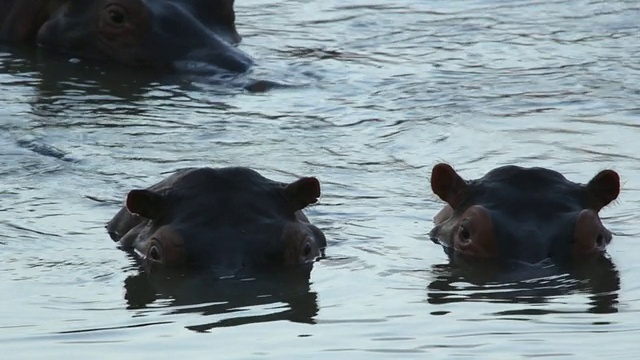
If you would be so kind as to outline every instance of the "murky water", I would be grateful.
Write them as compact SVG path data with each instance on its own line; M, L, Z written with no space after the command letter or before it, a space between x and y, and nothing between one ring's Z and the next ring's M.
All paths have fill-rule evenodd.
M260 63L248 75L230 79L204 75L164 76L103 67L8 47L0 50L0 322L0 346L3 358L141 358L187 356L194 358L480 358L635 358L640 356L640 268L639 264L640 202L640 7L636 1L397 1L291 1L243 0L235 4L243 48ZM129 256L117 249L103 229L130 188L148 186L173 169L188 166L231 166L251 166L271 178L288 182L297 176L314 175L322 180L323 198L306 213L329 237L328 258L316 264L309 282L293 277L218 284L207 279L168 281L142 276ZM474 178L503 163L554 168L576 182L586 182L601 169L612 168L622 174L623 188L618 201L603 211L603 221L615 234L608 256L573 273L553 274L522 282L493 283L484 275L449 266L443 251L427 239L431 219L442 205L429 190L428 179L431 167L442 160L452 164L465 177ZM292 86L258 94L243 91L242 84L251 79L273 80Z

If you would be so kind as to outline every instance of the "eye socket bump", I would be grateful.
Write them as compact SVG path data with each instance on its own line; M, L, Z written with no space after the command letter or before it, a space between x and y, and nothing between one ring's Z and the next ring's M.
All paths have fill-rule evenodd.
M151 260L159 262L161 261L161 251L158 247L158 246L154 244L154 245L151 246L148 251L148 256Z
M596 240L596 246L602 248L600 247L604 247L606 245L605 242L605 237L603 233L601 232L597 235Z
M471 234L468 228L465 224L460 224L458 230L458 236L461 241L465 243L467 243L471 241Z
M475 205L468 208L463 214L455 229L455 234L452 244L457 251L468 255L480 257L495 257L498 253L497 245L493 228L493 222L490 214L488 210L482 206Z
M117 27L121 27L125 24L127 19L127 15L125 10L122 6L116 5L110 5L104 9L103 14L103 18L107 24Z
M591 253L604 250L611 240L611 233L604 228L596 212L592 210L583 210L577 217L574 230L573 242L573 251L578 255Z
M304 257L308 257L311 253L312 249L311 245L309 242L305 242L305 243L302 250L302 254Z

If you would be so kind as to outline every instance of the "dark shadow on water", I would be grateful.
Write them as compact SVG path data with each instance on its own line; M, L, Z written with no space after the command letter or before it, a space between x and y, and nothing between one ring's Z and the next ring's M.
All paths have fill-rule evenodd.
M434 265L431 270L435 278L427 287L429 303L442 305L450 303L474 301L501 303L526 304L544 304L555 298L572 294L583 294L587 296L589 306L585 311L592 313L613 313L617 311L620 282L619 273L612 261L605 255L600 254L570 264L562 265L547 263L532 265L502 266L492 262L459 258L453 259L448 263ZM526 315L551 313L555 311L539 308L526 308L521 310L505 312L496 315ZM585 312L584 308L575 310L579 312Z
M163 78L156 72L106 64L77 61L61 55L50 54L32 47L22 46L11 47L11 48L4 47L0 49L10 54L0 64L0 71L24 77L31 85L35 85L40 97L62 95L74 91L87 95L109 94L124 99L137 99L149 89L149 85Z
M128 67L115 64L80 60L57 54L53 54L28 46L7 47L2 46L0 52L9 54L0 58L0 72L24 77L24 83L36 88L38 93L34 101L34 105L49 105L53 102L64 102L64 97L74 97L83 96L87 102L108 100L110 102L121 100L128 102L137 101L147 98L150 92L158 88L169 92L176 91L175 95L184 97L186 92L193 90L204 91L215 101L217 97L232 96L245 92L265 92L275 88L296 87L275 81L251 78L251 72L243 74L229 73L210 66L194 64L175 71L161 71ZM109 99L100 99L91 96L109 96Z
M198 332L205 332L213 328L225 327L285 320L293 322L313 324L318 313L317 294L310 290L309 269L301 269L300 271L274 272L248 278L237 278L219 279L206 272L191 273L165 270L148 273L141 269L138 274L128 277L125 281L125 298L130 309L138 309L145 308L159 300L169 300L160 303L168 310L167 315L190 313L202 314L203 324L187 326L188 329ZM157 308L160 304L156 303L153 307Z

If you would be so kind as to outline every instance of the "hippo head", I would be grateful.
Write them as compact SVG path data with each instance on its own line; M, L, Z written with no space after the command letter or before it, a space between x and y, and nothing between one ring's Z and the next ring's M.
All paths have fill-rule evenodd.
M230 71L243 72L252 64L251 58L233 46L241 40L235 28L235 15L233 7L233 0L69 0L64 2L51 15L38 30L37 41L42 47L71 54L79 57L113 61L127 65L161 69L171 69L181 62L194 62L210 64Z
M126 199L126 206L107 224L107 229L114 241L118 241L122 247L136 251L147 264L187 268L209 268L224 276L262 268L288 268L309 265L318 257L322 256L326 241L322 232L310 223L300 210L317 201L320 194L320 186L317 178L305 177L289 184L272 181L247 168L191 168L181 170L159 183L147 189L130 191Z
M480 179L465 181L448 164L438 164L432 169L431 184L433 192L448 204L435 218L436 225L429 234L433 241L442 245L447 253L479 258L490 258L534 264L547 259L556 260L566 260L604 251L613 236L601 223L597 212L619 196L619 174L609 169L599 173L586 185L573 183L557 172L542 168L523 168L515 166L505 166L492 170Z

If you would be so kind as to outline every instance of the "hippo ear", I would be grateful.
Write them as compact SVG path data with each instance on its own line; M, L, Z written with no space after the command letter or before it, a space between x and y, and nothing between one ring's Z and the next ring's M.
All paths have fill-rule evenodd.
M434 166L431 177L431 187L433 192L455 209L461 199L461 195L465 192L467 185L466 181L456 173L456 171L448 164L441 163Z
M590 197L589 202L589 208L598 211L618 197L620 190L620 179L618 174L612 170L603 170L594 177L586 186L587 191Z
M125 205L129 212L143 217L148 219L155 220L163 216L166 208L166 202L163 196L149 190L131 190L127 196Z
M316 203L320 195L320 184L316 177L305 177L289 184L285 187L285 191L292 203L296 211L304 208L310 204Z

